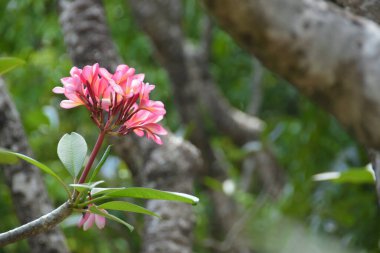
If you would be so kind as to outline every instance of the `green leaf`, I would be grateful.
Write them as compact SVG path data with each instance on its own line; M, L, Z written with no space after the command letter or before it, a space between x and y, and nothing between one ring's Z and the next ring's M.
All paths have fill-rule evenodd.
M131 232L133 231L134 227L126 222L115 216L107 213L102 212L102 211L95 206L91 206L89 209L92 213L100 215L109 219L113 220L122 224L128 228Z
M367 167L366 168L362 168L352 169L346 171L338 172L329 172L317 174L313 176L313 180L318 181L332 181L336 183L353 183L358 184L369 183L374 184L375 180L374 174L371 168Z
M12 164L16 163L19 159L21 159L35 166L40 169L44 172L54 177L64 188L70 197L70 192L67 186L64 182L54 171L44 164L32 158L22 154L10 151L4 149L0 149L0 163Z
M192 204L196 204L200 201L197 197L190 195L182 193L156 190L157 189L138 187L132 187L128 188L94 188L91 195L97 195L102 194L106 196L113 197L124 197L137 198L150 199L165 200L182 202Z
M111 202L107 202L100 205L99 208L115 210L131 212L140 213L149 215L154 216L159 218L161 217L157 214L149 210L142 207L128 202L120 201L109 201Z
M80 171L83 165L87 152L87 145L85 139L78 133L73 132L70 134L65 134L60 140L58 144L57 151L59 158L69 173L75 178Z
M12 153L4 149L0 148L0 164L16 164L19 160L16 155L12 154Z
M112 145L108 145L108 146L102 157L100 161L94 170L89 181L90 182L92 182L96 176L99 172L109 155L110 154L111 146Z
M11 70L16 67L25 63L26 62L22 60L17 58L11 57L0 57L0 75L1 75Z

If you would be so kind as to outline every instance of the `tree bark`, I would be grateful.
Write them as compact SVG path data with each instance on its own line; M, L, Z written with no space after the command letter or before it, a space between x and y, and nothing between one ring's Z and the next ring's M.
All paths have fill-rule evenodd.
M64 34L64 40L71 58L74 63L80 67L97 62L103 67L113 71L120 62L122 62L117 52L115 45L110 37L110 33L106 21L106 19L101 0L87 0L83 1L59 0L59 7L60 11L59 16L62 30Z
M374 0L330 0L330 1L335 3L340 6L343 7L351 12L360 16L363 16L374 21L378 23L380 22L380 1Z
M200 171L201 158L196 148L183 140L175 137L170 133L163 139L164 144L159 146L152 142L141 138L134 137L112 138L115 149L130 167L136 179L144 186L164 187L164 189L191 193L194 171ZM80 0L72 1L60 0L61 10L60 19L66 43L74 63L80 66L97 62L104 67L112 69L122 62L109 35L103 8L100 1L92 0ZM194 220L191 206L178 203L159 202L151 200L147 202L147 206L155 211L163 217L162 221L146 218L143 240L143 252L161 252L172 253L192 251L192 232L194 225ZM86 27L85 32L76 27ZM78 50L82 48L87 48L90 50ZM90 42L95 39L96 45ZM91 51L98 52L95 56Z
M380 99L380 73L377 68L380 62L380 28L373 23L351 15L328 3L318 0L311 1L305 0L203 0L206 7L216 18L223 28L227 30L236 41L250 52L254 54L271 70L279 74L291 82L302 92L335 116L342 125L355 136L357 140L368 147L378 149L380 145Z
M117 138L113 139L117 153L129 164L134 153L133 149L144 150L150 152L144 152L139 154L141 164L137 167L141 167L138 172L134 171L142 186L160 189L180 192L191 193L195 171L201 167L199 151L192 145L177 137L170 135L163 138L164 146L155 149L156 145L148 141L133 142L131 138L127 141ZM157 200L148 200L146 207L162 216L162 220L147 216L145 220L146 224L144 229L143 242L143 253L176 253L181 252L188 253L192 252L192 232L194 225L195 218L193 214L192 209L189 205L173 202L165 202Z
M12 200L15 207L16 215L22 224L26 223L52 211L53 208L49 199L47 193L40 171L28 163L22 162L15 165L1 165L0 167L11 193ZM31 151L28 145L27 140L16 109L7 92L3 79L0 79L0 147L31 156ZM69 252L63 234L58 228L54 228L45 233L39 234L28 239L30 248L30 252L41 253L39 252L64 253Z

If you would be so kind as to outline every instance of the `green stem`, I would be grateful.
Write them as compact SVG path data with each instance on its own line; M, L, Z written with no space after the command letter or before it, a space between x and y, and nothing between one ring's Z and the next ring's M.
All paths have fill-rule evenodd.
M94 198L92 199L77 205L79 207L83 207L87 206L92 203L94 203L98 201L111 198L112 197L106 196L102 196L100 197Z
M93 150L90 156L88 163L87 163L85 168L82 173L78 183L82 185L85 181L90 171L94 161L102 145L106 133L105 131L101 131L99 135Z

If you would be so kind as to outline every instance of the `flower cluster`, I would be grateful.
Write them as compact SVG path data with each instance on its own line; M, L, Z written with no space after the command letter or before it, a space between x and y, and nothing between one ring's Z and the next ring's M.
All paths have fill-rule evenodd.
M86 231L93 226L94 222L99 229L103 229L104 228L106 224L106 220L103 216L86 211L82 216L80 220L79 219L78 228L83 227L83 230ZM108 213L106 210L102 209L100 209L101 212ZM92 206L94 206L94 204L90 204L89 207Z
M135 74L135 69L131 68L126 65L119 65L116 69L115 73L111 74L106 69L102 68L97 63L91 66L85 66L82 70L74 66L70 72L70 77L65 77L60 80L64 87L54 87L53 93L64 94L68 100L61 101L61 107L68 109L83 105L90 111L91 117L100 130L108 134L125 135L132 131L139 136L143 136L144 132L148 138L153 140L160 145L162 142L159 135L164 135L168 132L158 123L166 113L163 102L150 100L149 95L155 86L143 82L144 78L144 74Z

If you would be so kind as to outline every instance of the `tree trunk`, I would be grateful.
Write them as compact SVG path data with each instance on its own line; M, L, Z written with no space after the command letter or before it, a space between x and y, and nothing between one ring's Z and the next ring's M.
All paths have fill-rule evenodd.
M53 208L49 199L47 193L40 171L28 163L22 162L15 165L0 166L1 170L4 174L5 180L10 190L17 217L22 224L26 223L50 212ZM12 150L30 156L32 153L28 145L27 140L16 109L7 92L3 79L0 79L0 147ZM37 253L45 252L48 253L65 253L69 252L63 234L57 227L47 232L37 235L28 239L30 248L30 252Z

